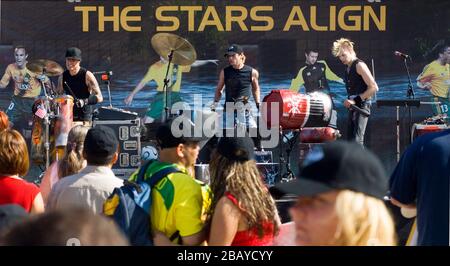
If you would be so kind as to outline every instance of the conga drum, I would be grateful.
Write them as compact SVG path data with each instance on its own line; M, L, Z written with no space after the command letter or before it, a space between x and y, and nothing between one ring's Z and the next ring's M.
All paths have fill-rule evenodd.
M54 99L55 116L54 125L54 137L56 152L58 159L62 157L64 153L64 147L67 145L68 135L72 127L73 121L73 110L74 100L72 96L68 95L63 95Z
M330 122L333 104L330 96L324 93L319 92L315 92L308 94L302 94L288 90L272 90L263 100L263 102L267 103L262 106L262 115L269 128L272 124L276 124L272 119L278 119L280 126L284 129L297 129L305 127L326 127ZM274 117L272 118L272 113Z

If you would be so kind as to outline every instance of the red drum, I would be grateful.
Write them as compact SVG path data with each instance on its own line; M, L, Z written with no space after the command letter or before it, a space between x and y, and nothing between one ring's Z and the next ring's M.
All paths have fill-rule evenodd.
M275 119L279 119L279 124L284 129L297 129L305 127L324 127L328 125L331 118L332 108L332 100L330 96L324 93L318 92L314 92L306 95L287 90L273 90L262 100L268 105L263 105L262 109L263 119L266 120L268 126L271 127L272 122L271 117L272 112L278 111L278 115ZM278 110L272 109L271 103L278 103Z
M335 140L341 136L339 130L334 129L330 127L314 127L312 128L302 128L300 132L300 142L303 143L321 143Z
M56 147L63 146L67 146L67 141L68 135L72 127L73 119L73 110L74 100L72 96L68 95L64 95L54 99L54 102L56 118L54 126L54 131L55 145Z
M448 129L448 126L445 124L433 124L435 125L419 124L417 123L413 125L412 129L412 133L411 135L413 139L411 140L413 140L422 135L433 132L437 132L442 131Z

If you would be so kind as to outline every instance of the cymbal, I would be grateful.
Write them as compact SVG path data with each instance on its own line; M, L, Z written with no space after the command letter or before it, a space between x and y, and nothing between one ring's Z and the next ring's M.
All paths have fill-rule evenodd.
M152 46L156 52L166 60L169 60L168 57L172 50L173 52L172 64L180 65L190 65L196 61L197 55L194 47L185 39L177 35L169 33L157 33L152 37L151 42Z
M57 63L51 60L43 59L36 59L38 60L33 60L27 63L26 66L31 72L38 74L45 74L47 76L57 76L61 75L64 71L64 69ZM43 72L45 68L45 73L43 73Z

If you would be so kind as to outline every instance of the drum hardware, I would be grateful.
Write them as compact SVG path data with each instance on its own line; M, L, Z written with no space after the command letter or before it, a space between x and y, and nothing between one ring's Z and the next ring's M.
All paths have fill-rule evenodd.
M378 100L376 103L378 107L386 106L391 107L396 107L396 153L397 163L400 159L400 107L404 106L409 109L409 128L412 128L412 116L411 107L415 107L419 108L421 105L430 104L441 104L434 102L423 102L419 100L415 99L399 99L401 100L394 99L392 100L384 99L382 100ZM409 139L412 140L412 132L409 132Z
M50 97L47 92L44 82L44 77L53 76L58 76L62 74L63 70L61 66L55 62L50 60L41 59L29 62L26 66L30 71L42 76L38 80L40 81L42 90L44 91L44 98L43 107L46 113L43 115L43 119L45 127L44 135L45 163L45 169L48 169L50 162L50 140L49 142L50 120L52 115L50 105Z
M282 126L280 126L279 131L280 140L285 140L288 145L286 149L286 157L284 157L283 152L283 141L279 141L279 169L280 175L281 177L280 182L288 182L295 178L295 176L290 166L290 155L297 140L300 133L300 130L288 130L285 134ZM282 175L283 169L283 164L284 166L287 171L283 174ZM289 134L293 134L293 137L288 137Z
M171 89L168 85L170 81L168 77L170 66L171 63L182 66L186 65L190 65L195 62L197 55L195 50L193 46L185 39L178 36L174 34L168 33L157 33L152 37L151 42L152 46L156 52L158 54L166 60L168 60L167 68L164 80L163 92L165 93L164 104L164 109L165 111L162 120L164 122L170 117L170 113L169 108L171 105L169 95L171 93Z
M96 72L91 72L95 75L101 75L101 79L107 86L108 95L109 99L109 107L112 108L113 108L112 103L112 101L110 89L110 78L113 74L113 72L111 71L100 71Z

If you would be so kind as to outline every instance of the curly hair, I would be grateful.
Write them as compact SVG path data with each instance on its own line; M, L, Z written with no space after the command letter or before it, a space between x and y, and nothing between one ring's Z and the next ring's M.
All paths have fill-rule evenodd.
M219 154L216 150L212 155L209 168L211 180L211 189L213 193L213 200L208 215L209 221L219 200L228 192L232 194L238 200L240 208L247 219L249 228L256 228L258 232L258 236L262 237L264 233L264 223L268 221L274 223L274 235L278 233L277 212L275 203L268 190L265 186L261 177L255 161L251 160L244 162L238 162L232 161Z
M64 156L60 161L58 167L58 177L60 178L74 174L79 172L83 167L84 158L83 155L83 143L89 128L84 126L79 125L72 128L68 136L68 141L65 152Z

